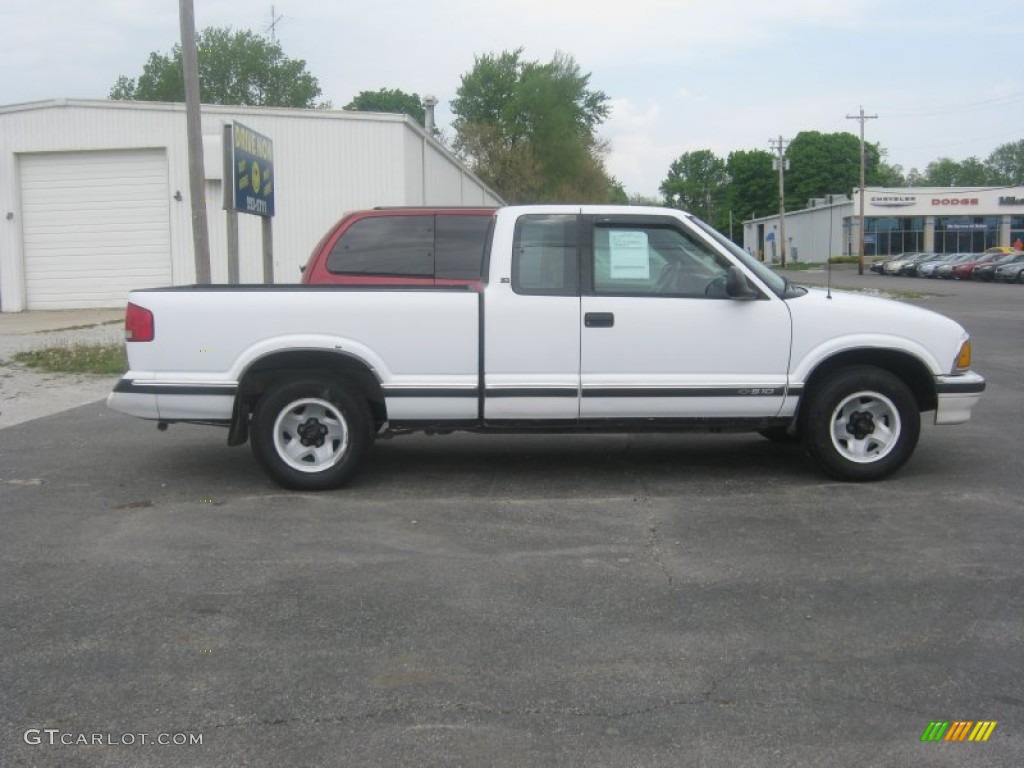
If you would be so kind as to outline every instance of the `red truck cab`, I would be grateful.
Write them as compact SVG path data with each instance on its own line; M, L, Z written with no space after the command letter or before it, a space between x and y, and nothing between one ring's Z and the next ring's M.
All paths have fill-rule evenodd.
M415 208L379 208L348 213L330 229L316 246L303 270L302 284L397 285L467 285L480 287L496 208L419 207Z

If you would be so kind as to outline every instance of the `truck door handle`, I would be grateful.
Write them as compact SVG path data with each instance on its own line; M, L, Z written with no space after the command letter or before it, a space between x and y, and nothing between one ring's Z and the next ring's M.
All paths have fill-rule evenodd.
M610 312L589 312L585 313L584 320L585 327L591 328L594 327L614 327L614 314Z

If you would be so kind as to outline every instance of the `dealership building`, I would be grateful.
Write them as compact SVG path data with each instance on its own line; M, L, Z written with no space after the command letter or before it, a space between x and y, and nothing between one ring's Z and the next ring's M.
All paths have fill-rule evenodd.
M995 246L1009 246L1024 239L1024 186L1008 187L866 188L864 192L864 248L866 257L893 255L904 252L980 252ZM843 194L812 199L806 209L786 213L784 222L787 260L822 262L833 256L858 254L860 198L858 189L851 199ZM778 261L781 255L782 225L778 214L744 221L743 244L746 249L766 261Z
M181 104L61 99L0 107L0 311L123 306L129 289L195 283L185 107ZM203 105L202 110L206 213L209 224L212 282L228 282L227 228L224 200L224 125L239 123L272 142L273 174L272 264L275 282L298 282L301 267L322 235L347 211L380 206L497 206L503 201L415 121L403 115L340 111ZM263 227L259 216L239 215L239 274L241 282L263 282Z

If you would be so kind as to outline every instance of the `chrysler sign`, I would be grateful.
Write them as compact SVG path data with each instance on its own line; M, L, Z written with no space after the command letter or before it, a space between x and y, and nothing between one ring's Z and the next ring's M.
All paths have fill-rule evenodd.
M901 207L914 205L917 201L916 196L910 195L883 195L881 196L874 196L870 198L871 204L875 206L892 207Z

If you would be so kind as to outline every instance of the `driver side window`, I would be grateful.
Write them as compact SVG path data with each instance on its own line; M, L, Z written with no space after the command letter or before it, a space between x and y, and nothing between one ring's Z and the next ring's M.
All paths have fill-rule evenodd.
M725 279L729 264L701 241L669 226L600 223L594 228L593 272L595 293L599 295L643 295L700 298L725 298Z

